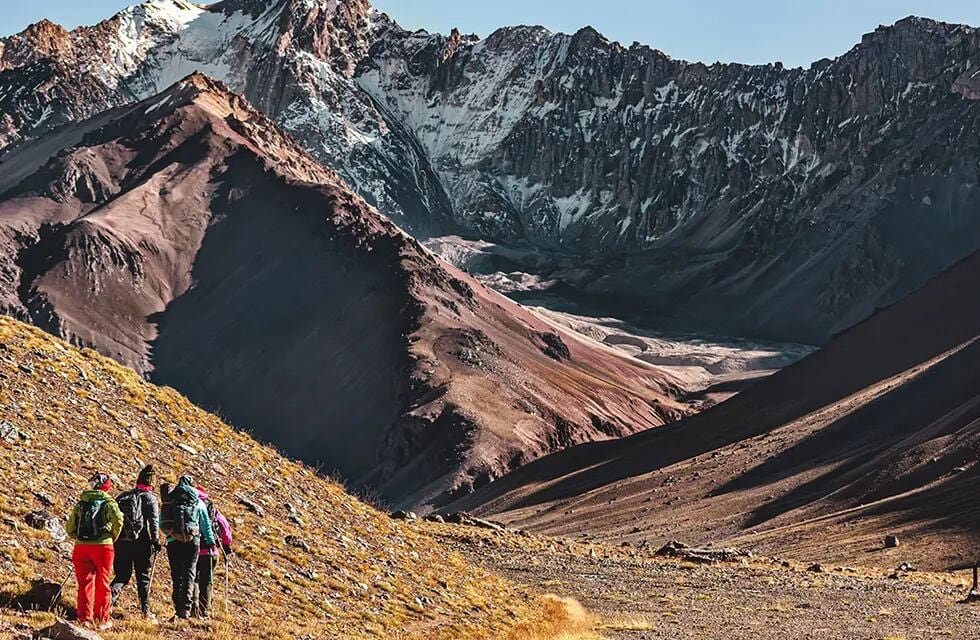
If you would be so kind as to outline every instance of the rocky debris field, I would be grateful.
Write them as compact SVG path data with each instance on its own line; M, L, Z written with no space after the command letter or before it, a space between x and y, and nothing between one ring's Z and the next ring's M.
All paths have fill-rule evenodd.
M897 640L975 637L980 605L962 603L969 588L969 572L940 574L915 571L914 565L876 569L794 562L732 549L694 549L674 542L662 548L617 547L541 537L518 531L499 531L447 525L434 525L436 536L458 547L471 561L546 592L579 601L596 619L596 632L608 640L673 640L714 638L764 640L772 639Z

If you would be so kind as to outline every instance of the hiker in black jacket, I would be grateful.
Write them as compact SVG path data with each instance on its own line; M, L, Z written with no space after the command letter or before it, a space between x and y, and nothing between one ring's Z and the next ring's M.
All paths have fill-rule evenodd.
M145 618L155 622L155 618L150 609L149 599L153 565L157 554L162 548L159 538L160 506L154 491L156 476L153 466L148 464L140 472L134 489L120 495L117 500L124 517L122 532L115 544L114 577L111 589L113 604L117 601L123 589L129 582L135 570L138 594L142 613Z

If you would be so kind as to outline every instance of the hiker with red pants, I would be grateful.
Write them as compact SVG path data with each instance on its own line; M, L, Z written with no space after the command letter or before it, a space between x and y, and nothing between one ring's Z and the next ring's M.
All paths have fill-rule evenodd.
M99 472L90 479L91 489L84 491L70 514L66 527L67 533L75 542L72 558L78 585L78 591L76 608L78 621L84 626L93 626L100 630L111 629L111 596L110 583L113 571L114 543L121 533L123 522L123 517L114 499L107 493L112 487L112 482L108 474Z
M205 504L217 544L209 546L202 546L200 550L197 571L197 580L198 600L196 608L197 615L201 618L210 618L212 599L214 574L218 561L219 553L218 544L220 544L223 552L227 555L231 553L232 535L230 524L223 514L219 511L207 492L202 486L197 485L198 498Z
M135 573L137 589L142 615L149 622L155 624L156 620L150 609L149 599L153 568L156 556L162 548L159 538L160 507L154 489L156 474L152 465L147 465L140 471L134 488L120 495L117 500L124 522L121 535L115 544L114 578L112 584L112 602L116 604L123 590Z
M161 511L161 528L167 536L167 551L173 585L174 620L186 619L190 617L194 596L199 556L202 547L212 547L215 543L214 533L206 507L199 497L193 479L185 475L180 478L176 486L165 485L161 487L163 505Z

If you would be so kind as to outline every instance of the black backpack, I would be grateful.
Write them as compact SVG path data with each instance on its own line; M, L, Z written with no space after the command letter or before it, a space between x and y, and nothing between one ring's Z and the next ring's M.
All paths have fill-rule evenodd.
M105 500L86 501L82 500L76 504L77 516L76 538L82 542L95 542L109 535L111 530L106 520L104 512Z
M217 517L217 509L212 500L207 500L205 504L210 521L213 534L213 539L216 541L220 540L220 528Z
M117 499L117 503L123 515L123 525L120 536L121 541L137 541L145 529L146 525L143 514L143 500L142 491L138 489L134 489L120 495Z
M181 542L191 542L199 538L201 534L200 527L197 517L198 498L188 492L181 489L176 489L169 494L170 502L170 523L171 529L166 533L175 540Z

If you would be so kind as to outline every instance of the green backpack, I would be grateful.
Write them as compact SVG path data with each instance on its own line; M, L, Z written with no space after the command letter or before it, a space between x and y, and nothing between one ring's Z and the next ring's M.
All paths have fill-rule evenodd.
M95 542L104 538L110 534L110 530L105 513L105 500L83 501L78 502L76 507L77 517L76 538L82 542Z
M164 493L161 520L161 529L170 537L179 542L192 542L200 538L201 532L197 517L198 497L178 486L170 491Z

